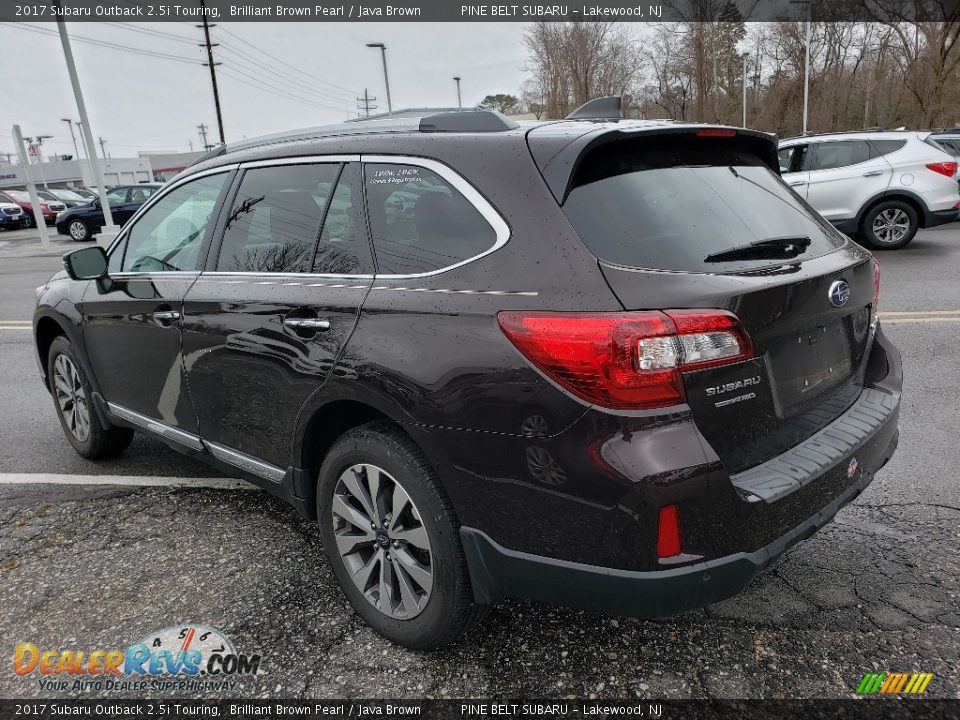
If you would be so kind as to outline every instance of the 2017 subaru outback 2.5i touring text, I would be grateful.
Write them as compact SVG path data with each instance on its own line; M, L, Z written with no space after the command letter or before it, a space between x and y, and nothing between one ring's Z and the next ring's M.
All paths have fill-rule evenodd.
M589 104L571 119L521 127L494 113L467 112L342 126L253 141L213 154L165 186L129 221L109 251L88 247L65 255L65 269L40 290L34 325L39 364L69 442L86 458L104 458L122 451L136 430L258 484L317 520L331 569L357 612L388 639L421 649L450 642L499 598L520 597L629 615L658 616L709 604L738 592L775 557L825 523L865 487L896 449L901 373L899 355L878 326L878 268L868 252L841 235L781 182L774 137L745 129L618 120L605 100Z

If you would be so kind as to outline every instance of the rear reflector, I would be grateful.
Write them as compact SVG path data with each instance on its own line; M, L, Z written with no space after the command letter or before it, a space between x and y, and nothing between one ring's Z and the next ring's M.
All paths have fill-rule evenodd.
M956 174L958 166L958 162L940 162L936 163L932 163L926 164L926 167L931 170L947 177L952 177Z
M663 311L595 313L505 312L498 313L498 322L505 335L530 362L556 383L588 402L614 409L640 409L665 407L685 402L681 372L740 362L753 356L752 344L735 315L723 310L667 310Z
M734 129L718 128L705 128L697 131L695 136L702 137L735 137L737 133Z
M659 516L657 547L658 557L663 558L673 557L681 554L681 536L678 507L674 504L661 508Z

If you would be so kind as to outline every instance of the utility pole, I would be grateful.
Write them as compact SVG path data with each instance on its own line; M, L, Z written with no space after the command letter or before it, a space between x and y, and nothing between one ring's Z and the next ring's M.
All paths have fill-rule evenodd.
M105 148L105 140L101 137L100 136L99 141L99 142L104 159L108 158Z
M207 140L207 127L204 123L200 123L197 127L205 150L209 150L210 146Z
M78 161L80 160L80 155L73 126L73 121L69 118L62 118L61 121L67 123L71 135L72 141L75 151L75 156Z
M205 40L200 46L206 48L208 62L204 64L209 66L210 71L219 132L220 143L225 145L225 139L221 109L217 82L215 70L215 66L221 64L214 62L212 48L219 45L216 43L211 43L209 28L211 27L208 22L204 0L201 0L202 26L196 26L203 28Z
M358 103L357 108L365 111L365 117L369 118L371 109L377 109L376 105L370 104L378 98L374 97L370 97L368 93L368 89L365 88L363 98L357 98Z

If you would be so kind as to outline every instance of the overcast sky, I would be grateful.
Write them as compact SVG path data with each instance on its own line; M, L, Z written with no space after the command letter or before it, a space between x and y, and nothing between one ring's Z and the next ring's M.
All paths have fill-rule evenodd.
M367 87L382 111L386 109L380 51L364 47L367 42L386 43L393 107L456 106L455 76L461 76L464 107L474 105L488 93L516 93L524 77L525 53L521 43L522 25L510 23L224 23L211 30L217 53L219 86L227 141L343 120L348 112L356 116L356 97ZM106 150L114 157L133 157L139 151L183 151L200 146L197 124L206 123L211 141L218 139L209 73L200 47L202 31L189 22L140 24L68 23L74 53L93 132L106 141ZM44 154L74 153L64 118L79 119L55 23L24 26L0 24L0 65L8 82L15 82L0 97L0 152L14 152L11 125L19 123L24 135L54 135L44 142ZM178 58L154 57L80 41L82 37ZM28 30L40 27L46 34Z

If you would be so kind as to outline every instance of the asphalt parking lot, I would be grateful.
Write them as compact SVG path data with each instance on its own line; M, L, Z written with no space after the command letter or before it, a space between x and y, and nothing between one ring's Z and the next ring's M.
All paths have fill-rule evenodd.
M141 436L120 459L95 464L78 458L63 438L49 398L39 383L28 326L36 287L59 267L58 255L76 245L56 238L50 248L41 248L30 231L0 234L0 491L0 697L49 697L34 677L18 677L9 669L15 643L31 642L46 648L121 648L156 630L192 621L223 630L239 649L262 654L261 674L238 682L226 695L252 697L525 697L556 698L851 697L865 672L933 672L927 696L960 698L960 362L960 223L922 232L907 249L880 255L883 274L881 305L886 332L903 352L905 373L899 452L863 494L815 537L795 547L737 597L699 611L657 621L604 617L521 602L502 603L458 645L438 652L416 653L390 645L356 619L323 560L317 531L289 507L256 490L217 481L217 473ZM134 488L122 482L154 483Z

